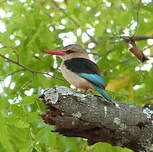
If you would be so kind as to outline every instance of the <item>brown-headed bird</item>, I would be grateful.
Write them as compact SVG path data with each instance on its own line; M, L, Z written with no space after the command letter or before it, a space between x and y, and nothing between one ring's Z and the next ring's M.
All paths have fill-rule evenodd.
M86 91L91 90L96 90L103 96L105 100L109 101L113 101L112 100L107 94L104 90L105 86L105 81L101 75L99 69L95 63L90 60L88 55L86 51L80 45L72 44L67 46L62 49L56 50L45 50L44 52L48 54L57 55L61 57L63 61L62 62L61 67L61 71L64 77L70 84L74 85L77 89Z

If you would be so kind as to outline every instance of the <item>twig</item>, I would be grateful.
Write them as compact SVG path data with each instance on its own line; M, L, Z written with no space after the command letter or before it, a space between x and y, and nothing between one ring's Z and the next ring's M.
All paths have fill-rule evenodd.
M139 0L137 11L136 15L136 19L137 25L134 33L133 36L135 36L137 32L138 28L139 24L138 26L139 20L139 16L140 10L141 0Z
M153 39L153 36L121 36L120 38L127 42L132 40L135 41L139 41L144 40Z
M0 58L1 57L6 60L8 61L6 62L10 62L17 65L21 67L25 70L30 71L32 73L45 74L56 79L64 81L66 80L60 78L56 78L48 73L49 72L43 72L35 70L32 69L20 63L19 62L6 57L4 55L0 54Z
M10 75L13 75L17 73L25 70L25 69L22 68L22 69L17 70L10 73L5 76L6 77Z
M153 39L153 36L120 36L118 37L110 37L109 40L116 41L116 40L120 41L124 41L127 42L131 40L131 39L135 41L140 41L144 40Z
M128 36L120 36L120 38L124 40L127 44L131 44L132 47L128 50L135 55L135 58L136 56L138 60L139 59L142 63L148 60L149 60L137 46L135 42L138 41L142 40L153 39L153 37L149 36L130 36L132 37ZM115 38L110 38L113 39Z

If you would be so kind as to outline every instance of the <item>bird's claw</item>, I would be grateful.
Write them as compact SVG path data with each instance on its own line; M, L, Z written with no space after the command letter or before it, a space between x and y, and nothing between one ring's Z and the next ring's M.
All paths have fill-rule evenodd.
M80 93L87 94L93 92L93 90L91 89L85 90L77 88L75 88L75 92Z
M115 106L116 104L117 103L113 100L108 100L104 99L104 101L103 99L104 103L109 104Z

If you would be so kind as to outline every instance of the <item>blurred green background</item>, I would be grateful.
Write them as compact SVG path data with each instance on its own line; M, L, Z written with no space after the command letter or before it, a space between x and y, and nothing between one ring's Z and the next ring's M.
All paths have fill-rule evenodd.
M128 45L119 36L153 36L153 19L152 15L153 9L153 2L149 0L64 0L0 0L0 152L107 152L132 152L130 150L112 146L104 143L98 143L92 146L88 146L85 139L77 138L67 138L52 132L55 126L47 126L41 119L39 114L45 110L43 103L38 98L45 88L51 87L55 85L59 85L70 86L62 77L59 66L62 60L57 57L51 56L42 53L46 49L57 49L70 44L76 43L81 45L86 48L90 56L98 65L104 77L108 83L107 89L112 98L122 102L143 105L153 100L153 70L152 66L153 60L153 40L149 39L146 41L139 41L137 45L149 58L150 60L142 64L128 51Z

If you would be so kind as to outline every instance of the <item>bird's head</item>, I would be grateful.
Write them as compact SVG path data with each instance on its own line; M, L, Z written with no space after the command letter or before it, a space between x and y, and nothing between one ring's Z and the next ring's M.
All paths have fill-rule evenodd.
M72 45L69 45L63 48L64 49L52 50L46 50L44 51L45 53L59 56L63 59L66 60L64 59L77 58L79 57L88 58L88 55L84 48L79 45L75 44L70 44Z

